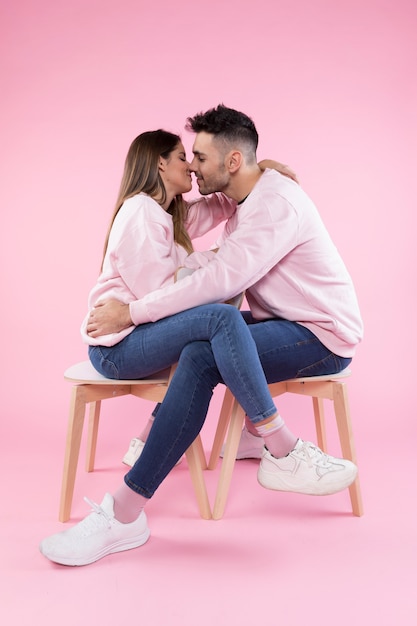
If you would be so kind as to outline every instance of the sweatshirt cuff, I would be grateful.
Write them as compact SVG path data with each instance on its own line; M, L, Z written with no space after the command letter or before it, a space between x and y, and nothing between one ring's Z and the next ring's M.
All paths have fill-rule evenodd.
M136 326L152 321L149 316L146 309L145 304L141 300L137 300L129 303L129 308L130 316L134 325Z

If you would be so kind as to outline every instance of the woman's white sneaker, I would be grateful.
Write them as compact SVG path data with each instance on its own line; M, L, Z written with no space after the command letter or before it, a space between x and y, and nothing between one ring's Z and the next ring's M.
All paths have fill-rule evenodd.
M112 553L132 549L143 545L148 539L150 534L145 513L142 511L138 518L132 523L123 524L114 518L114 499L110 494L106 493L100 506L85 498L93 510L86 518L71 528L48 537L41 542L40 551L48 559L59 564L71 566L80 566L92 563Z
M311 495L328 495L341 491L353 483L357 474L357 469L354 463L348 460L336 458L328 455L312 443L299 439L293 451L283 458L276 458L264 447L260 465L258 471L258 482L267 489L293 492Z
M249 432L245 425L242 431L236 456L236 460L253 459L261 459L264 446L264 440L260 437L256 436ZM219 456L223 459L225 446L223 445Z
M145 445L145 442L138 438L133 438L131 441L128 449L122 460L123 463L128 466L133 467L133 466L141 455ZM183 460L183 456L177 461L176 465L180 464Z
M145 444L146 443L138 438L133 438L130 443L129 447L126 453L123 458L122 462L128 466L133 467L133 466L141 454Z

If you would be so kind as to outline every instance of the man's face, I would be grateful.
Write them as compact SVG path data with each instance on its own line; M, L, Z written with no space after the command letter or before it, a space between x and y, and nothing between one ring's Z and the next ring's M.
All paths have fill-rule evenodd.
M218 145L215 140L213 135L203 132L199 132L196 136L193 148L193 152L194 156L190 166L191 171L195 173L200 193L206 195L218 191L225 191L230 181L230 175L225 165L225 154L220 150Z

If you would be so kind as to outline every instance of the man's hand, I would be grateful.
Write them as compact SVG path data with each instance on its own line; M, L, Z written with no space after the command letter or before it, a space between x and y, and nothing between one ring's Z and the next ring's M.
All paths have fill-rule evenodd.
M124 304L117 300L106 300L97 304L90 314L87 325L87 331L88 335L94 338L100 336L119 332L132 325L128 304Z

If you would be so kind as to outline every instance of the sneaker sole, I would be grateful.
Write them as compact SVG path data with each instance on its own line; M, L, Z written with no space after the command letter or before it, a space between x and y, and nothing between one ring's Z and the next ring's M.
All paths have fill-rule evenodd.
M40 550L43 555L51 561L66 566L84 566L93 563L110 554L125 551L139 547L146 543L150 536L150 530L146 529L142 534L135 538L131 538L123 540L120 540L106 547L87 558L79 559L75 557L71 558L47 555L47 553L42 550L42 545L40 546Z
M241 460L248 460L252 459L259 460L262 458L262 452L254 451L250 451L242 455L237 455L235 458L236 461ZM220 457L220 458L224 458L224 454L222 453L221 452Z
M252 450L240 455L236 455L236 460L242 460L253 459L260 460L262 457L262 449L261 451L257 450Z
M257 478L260 485L267 489L272 490L297 493L305 495L314 495L318 496L331 495L339 492L350 486L356 478L357 474L356 467L354 472L348 475L336 485L327 485L319 482L307 483L301 488L297 485L295 479L293 482L288 476L286 482L281 476L279 480L275 474L259 470Z

